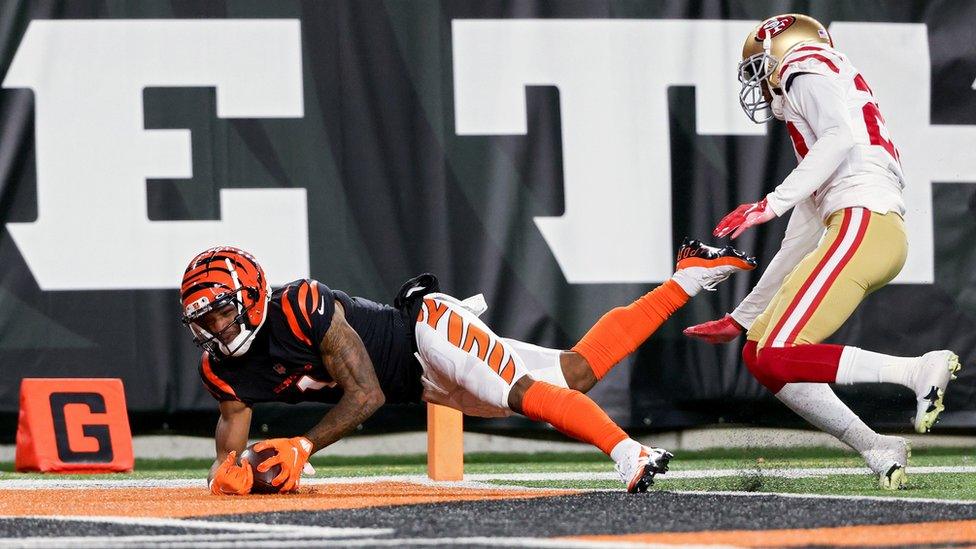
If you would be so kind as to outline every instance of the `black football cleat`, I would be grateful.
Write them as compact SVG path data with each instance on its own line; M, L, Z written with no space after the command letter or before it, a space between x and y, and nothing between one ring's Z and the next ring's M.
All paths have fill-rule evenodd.
M701 241L685 237L677 255L675 280L676 278L689 295L693 295L699 289L713 291L718 284L728 278L736 271L748 271L756 268L758 263L755 257L748 256L730 245L720 248L705 245Z
M676 266L678 270L691 266L712 267L723 265L732 266L742 270L750 270L759 265L755 257L748 256L730 245L720 248L706 245L699 240L685 237L678 252Z

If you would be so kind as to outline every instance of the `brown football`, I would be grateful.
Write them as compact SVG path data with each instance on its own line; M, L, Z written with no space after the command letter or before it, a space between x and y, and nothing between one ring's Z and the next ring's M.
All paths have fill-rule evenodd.
M253 473L253 485L251 493L262 494L270 494L279 492L281 486L274 486L270 483L281 471L281 465L273 465L268 471L262 473L258 471L257 466L267 459L276 455L276 450L273 448L267 448L260 452L256 452L253 447L256 443L247 447L241 454L241 459L250 462Z

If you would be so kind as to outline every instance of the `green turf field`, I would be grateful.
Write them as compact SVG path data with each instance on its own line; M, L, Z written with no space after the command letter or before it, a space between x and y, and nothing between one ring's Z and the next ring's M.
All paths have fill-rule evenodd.
M717 469L744 470L740 475L715 478L660 478L655 487L664 490L699 491L741 491L917 497L976 500L976 473L928 473L912 472L912 467L951 466L976 466L976 455L968 449L935 448L914 450L909 470L910 487L893 493L877 489L875 477L866 474L813 476L801 478L785 478L769 476L771 471L793 468L818 468L863 467L863 461L855 454L839 450L816 448L775 448L771 449L737 449L677 452L670 471L695 471ZM605 455L593 453L484 454L466 455L466 474L559 473L609 473L614 470ZM426 455L402 456L332 457L313 457L312 462L317 471L316 478L384 475L425 474ZM108 479L170 479L205 478L211 462L201 459L137 459L134 473L103 475L72 475L73 478ZM556 488L620 489L619 482L602 479L580 480L544 480L518 481L501 478L487 481L498 484ZM0 463L0 479L63 478L40 474L22 474L13 472L13 463Z

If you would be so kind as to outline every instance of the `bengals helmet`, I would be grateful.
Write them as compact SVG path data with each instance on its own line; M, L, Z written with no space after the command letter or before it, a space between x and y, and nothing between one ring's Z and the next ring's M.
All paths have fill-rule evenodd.
M265 321L271 293L269 284L263 270L251 254L237 248L227 246L210 248L194 257L185 270L181 287L182 322L191 330L195 343L216 358L230 356L240 356L248 350L255 334ZM240 332L231 342L224 344L217 334L211 334L199 322L208 312L221 309L228 305L235 306L237 313L234 320L225 330L234 325L239 326Z
M821 23L811 17L800 14L783 14L766 19L747 36L742 51L742 59L738 66L738 77L742 87L739 97L740 104L748 117L755 123L764 123L773 117L771 109L772 94L779 94L780 80L779 68L783 59L797 47L803 44L820 43L833 46L829 33Z

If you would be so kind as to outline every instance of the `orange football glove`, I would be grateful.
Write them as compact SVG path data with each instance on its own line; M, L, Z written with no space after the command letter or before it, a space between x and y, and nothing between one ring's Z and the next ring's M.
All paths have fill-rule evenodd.
M253 473L250 463L245 460L238 466L235 451L231 451L215 472L209 486L212 493L216 495L245 495L249 493L253 485Z
M303 469L311 453L313 445L306 437L295 437L288 439L283 438L266 440L254 445L254 451L259 452L269 448L275 448L276 455L265 460L257 466L257 471L262 473L267 471L277 464L281 466L281 472L270 483L275 486L281 486L280 492L288 492L297 489Z

